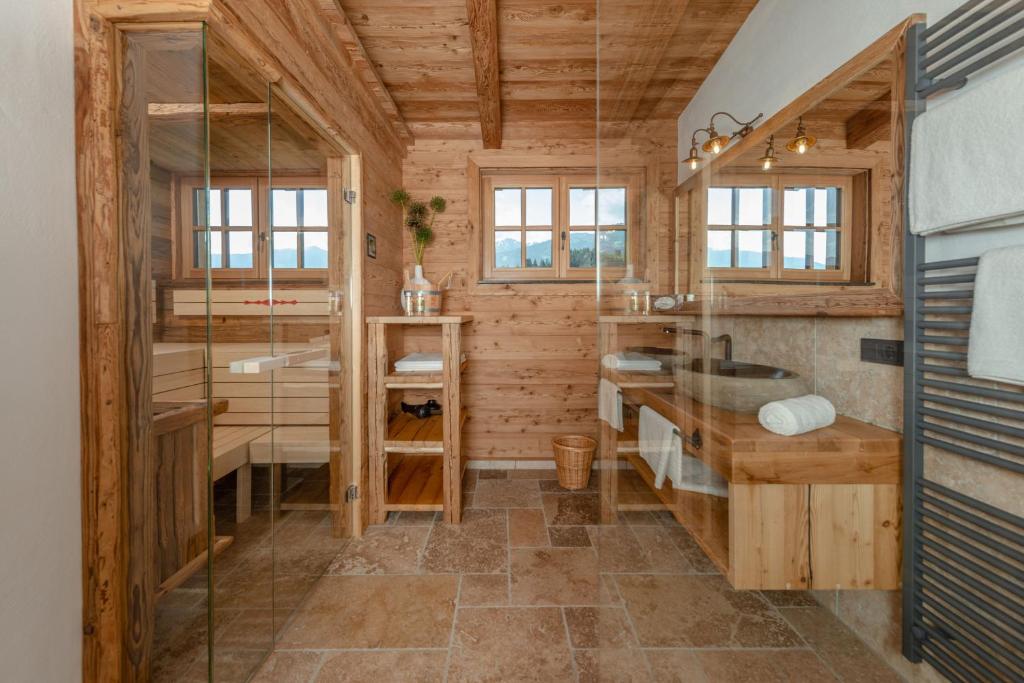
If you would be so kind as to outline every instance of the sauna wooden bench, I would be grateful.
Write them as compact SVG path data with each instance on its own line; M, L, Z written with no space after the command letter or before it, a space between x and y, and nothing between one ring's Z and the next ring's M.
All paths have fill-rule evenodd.
M368 409L369 499L370 523L382 524L391 511L443 511L445 522L460 523L462 506L461 485L465 463L462 457L461 435L466 416L461 399L461 377L468 363L461 360L461 326L471 321L473 316L464 314L450 314L439 316L412 317L398 316L373 316L365 318L368 328ZM440 344L443 367L441 372L395 372L388 354L387 330L405 326L436 326L440 328ZM439 392L444 414L421 420L406 413L394 413L389 391L432 390Z
M670 483L656 490L652 470L639 455L634 423L621 435L602 421L602 458L628 461L658 499L654 501L637 494L635 485L624 484L621 470L606 476L610 510L666 507L686 527L736 589L896 589L900 580L900 434L841 415L830 427L791 437L774 434L761 427L756 416L701 405L667 386L665 373L651 375L651 386L643 386L642 373L624 373L603 369L604 377L621 385L625 404L645 405L674 422L685 437L687 453L702 460L730 483L728 499L673 489ZM693 446L693 435L699 431L701 446ZM620 489L630 490L619 499Z

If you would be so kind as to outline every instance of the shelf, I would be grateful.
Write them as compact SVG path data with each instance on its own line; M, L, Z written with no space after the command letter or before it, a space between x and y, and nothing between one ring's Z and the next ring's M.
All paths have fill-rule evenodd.
M435 455L406 455L401 458L388 478L387 489L387 501L384 506L387 511L439 511L443 509L443 457Z
M473 316L469 314L450 314L438 316L370 316L366 318L366 323L375 324L417 325L462 324L473 320Z
M623 389L632 388L674 388L675 384L673 372L664 370L643 372L627 372L609 368L602 368L605 377Z
M443 415L438 415L422 420L403 412L390 421L388 427L388 436L384 443L384 453L435 454L443 454L444 450L443 441ZM462 410L460 425L460 430L466 419L466 412Z
M443 389L443 372L394 372L384 377L384 387L389 390L414 389ZM464 360L460 365L460 372L464 372L468 365L468 360Z

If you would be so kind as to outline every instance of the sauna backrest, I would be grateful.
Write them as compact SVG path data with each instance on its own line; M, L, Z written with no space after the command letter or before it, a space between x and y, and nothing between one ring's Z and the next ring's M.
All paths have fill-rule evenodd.
M300 367L284 368L257 374L233 374L229 370L230 362L269 354L266 344L214 343L212 349L212 377L214 398L228 399L228 411L215 417L215 425L328 425L328 373L326 361L313 361ZM154 400L192 400L205 398L205 348L185 345L156 344L154 350L153 382ZM287 350L278 345L274 351Z

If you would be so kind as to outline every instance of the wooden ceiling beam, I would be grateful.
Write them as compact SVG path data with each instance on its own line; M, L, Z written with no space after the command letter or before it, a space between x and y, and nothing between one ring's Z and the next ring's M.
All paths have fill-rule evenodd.
M399 136L406 145L414 144L414 138L401 111L370 58L361 40L346 14L340 0L319 0L320 12L333 30L350 56L363 81L370 91L375 95Z
M502 137L501 94L498 49L498 28L496 0L466 0L470 34L480 115L481 133L485 149L501 149Z
M876 142L889 139L891 132L891 116L892 106L891 93L887 92L866 106L846 121L846 147L851 150L856 149L862 150Z

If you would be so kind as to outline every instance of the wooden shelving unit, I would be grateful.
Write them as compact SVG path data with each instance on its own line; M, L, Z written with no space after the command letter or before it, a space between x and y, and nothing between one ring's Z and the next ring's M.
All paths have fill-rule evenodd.
M390 316L368 318L368 358L369 489L370 523L383 523L390 511L443 511L446 522L457 523L461 520L461 484L464 467L461 450L461 432L467 416L461 405L461 377L467 366L467 361L461 361L461 326L473 319L468 314L417 318ZM441 372L395 372L388 351L388 333L409 326L438 326L443 367ZM444 414L421 419L394 409L395 401L392 392L407 391L437 391Z

